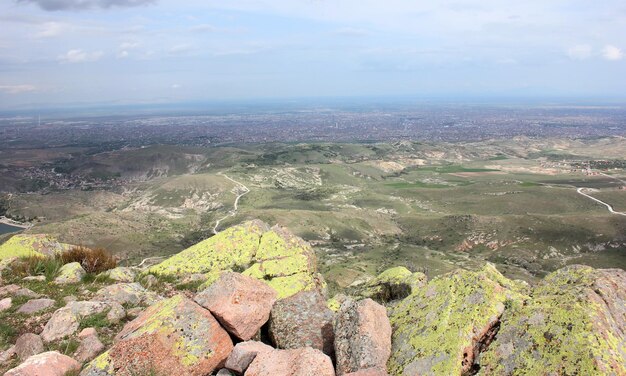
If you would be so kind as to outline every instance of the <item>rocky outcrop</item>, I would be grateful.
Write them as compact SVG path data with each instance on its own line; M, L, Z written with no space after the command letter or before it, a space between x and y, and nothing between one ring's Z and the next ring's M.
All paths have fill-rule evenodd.
M178 295L162 301L148 308L138 317L126 325L116 338L116 343L109 350L93 360L81 374L83 376L96 376L111 375L128 376L151 370L158 374L187 375L207 375L222 366L233 349L233 344L229 336L209 311L181 295Z
M388 372L393 375L461 375L475 371L477 355L493 338L498 329L500 317L511 300L521 299L523 286L519 286L503 277L491 264L476 272L461 270L435 278L423 288L418 290L401 302L393 310L390 318L393 328L393 350L388 365Z
M367 282L364 288L360 293L361 296L372 299L381 303L404 299L414 291L424 286L427 279L425 274L417 272L415 273L410 272L407 268L400 266L388 269L375 278Z
M103 343L99 340L95 331L86 335L82 335L79 347L73 355L74 359L82 363L90 361L98 355L104 351L105 347Z
M51 351L29 357L26 361L17 367L6 372L4 376L64 376L70 372L80 370L80 364L75 360L56 351Z
M276 292L271 288L258 280L235 273L228 272L222 274L217 281L205 290L196 295L195 302L208 309L220 322L228 332L245 341L251 339L267 321L270 315L270 311L276 299Z
M75 333L79 328L80 320L86 317L102 313L111 309L107 303L94 301L77 301L70 302L64 307L54 312L51 318L44 327L40 337L47 343L59 340Z
M136 306L141 305L146 306L154 304L161 299L156 293L147 290L138 283L119 283L107 286L97 291L93 299L97 301L110 302L114 302L122 305L131 306Z
M323 351L327 355L334 357L334 332L333 328L334 314L327 306L324 298L318 291L304 291L275 303L272 309L269 324L269 335L276 347L282 349L293 349L309 347Z
M292 350L274 350L258 354L245 373L246 376L334 376L335 374L331 359L320 351L310 348L304 348Z
M316 258L311 246L282 227L275 226L270 229L268 225L258 220L254 220L230 228L173 256L161 263L150 268L148 272L157 275L174 277L182 280L192 274L204 274L207 281L201 288L205 288L219 278L221 271L243 271L242 274L261 280L276 291L280 300L301 291L321 290L325 287L322 277L317 273Z
M13 236L4 243L0 245L0 260L23 257L36 256L51 256L56 253L65 251L70 249L72 246L68 244L61 243L55 238L49 235L41 234L19 234Z
M557 271L549 275L532 290L530 298L520 301L510 301L502 317L497 339L480 358L480 375L494 375L525 374L530 375L576 374L583 375L626 375L626 271L619 269L596 270L586 266L572 266Z
M15 352L19 359L24 360L34 355L44 352L44 345L42 340L40 336L32 333L27 333L22 335L16 340L15 347Z
M55 284L62 284L79 283L86 274L86 272L83 268L80 263L76 262L72 262L62 266L59 270L57 277L53 280Z
M335 346L337 370L338 375L349 373L371 368L385 368L391 352L391 328L385 307L368 298L358 302L350 300L343 303L337 315L335 323Z

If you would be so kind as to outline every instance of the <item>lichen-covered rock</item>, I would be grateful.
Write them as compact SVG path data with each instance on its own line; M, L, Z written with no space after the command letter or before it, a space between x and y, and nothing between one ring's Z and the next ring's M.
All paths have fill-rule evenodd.
M394 308L390 318L393 329L392 355L388 363L388 372L393 375L459 375L469 373L473 368L480 349L491 341L496 331L499 320L508 302L522 298L521 290L525 287L503 277L492 265L488 264L482 270L475 272L461 270L435 278L423 288L417 290Z
M361 292L361 296L383 303L395 300L403 299L417 289L426 285L426 275L418 272L414 273L410 272L406 267L399 266L393 268L387 269L375 278L367 282L364 289Z
M258 354L248 368L245 374L247 376L334 376L335 374L331 359L320 351L310 348L302 348L291 350L274 350Z
M385 368L391 352L391 328L385 307L369 299L357 301L349 300L343 303L336 317L335 326L335 346L337 374L342 375L348 373L370 368Z
M69 303L64 307L57 310L46 324L41 334L42 339L47 343L58 340L73 334L78 330L81 319L86 317L105 312L110 309L109 305L103 302L85 301L75 301Z
M247 222L227 229L214 236L187 249L150 268L149 272L153 274L179 277L197 273L207 273L218 270L235 269L245 269L251 264L258 248L261 235L268 230L268 226L263 222L256 220Z
M481 375L626 375L626 271L618 269L597 270L586 266L570 266L550 274L536 287L532 290L531 297L521 302L513 301L502 317L501 327L496 340L480 358L481 369Z
M244 373L257 355L260 353L268 352L274 350L272 347L260 342L254 341L240 342L236 345L226 361L225 368L229 369L240 375L244 374Z
M194 301L208 309L220 322L228 332L243 340L250 340L268 320L272 306L276 300L276 292L265 284L253 278L236 273L223 273L219 279L207 289L197 294Z
M344 294L336 294L336 295L332 297L333 298L327 300L326 304L329 309L334 312L338 312L344 302L350 299L351 298Z
M15 347L15 351L19 359L23 361L32 356L44 352L44 345L42 340L40 336L33 333L27 333L22 335L16 340Z
M139 317L127 324L117 336L114 346L95 359L82 371L81 376L103 376L108 375L129 376L152 370L156 374L199 376L209 374L223 365L233 348L232 342L228 334L219 324L209 311L181 295L173 297L159 302L146 309Z
M68 250L72 247L71 245L58 242L58 240L50 235L40 234L19 234L12 237L0 246L0 260L15 258L35 256L50 256L56 253Z
M62 266L59 270L57 277L53 280L55 284L62 284L79 283L86 274L86 272L83 268L80 263L76 262L72 262Z
M278 298L282 299L294 295L300 291L321 290L325 287L322 278L317 272L316 258L313 250L310 245L284 228L275 225L271 230L263 234L255 258L255 264L242 273L252 277L263 280L278 292Z
M98 301L111 302L115 302L124 305L136 306L141 305L147 306L155 303L161 299L156 293L147 290L138 283L119 283L107 286L97 291L93 299Z
M309 245L283 228L276 226L270 229L268 225L258 220L254 220L230 228L173 256L159 264L150 268L147 272L157 275L171 276L180 281L192 274L204 273L207 280L199 289L204 289L217 280L223 271L244 270L243 274L263 281L276 290L280 299L290 296L298 292L326 288L322 277L317 272L315 253Z
M269 325L269 334L275 346L282 349L293 349L309 347L323 351L327 355L334 357L334 333L333 328L334 314L326 305L324 297L317 291L303 291L277 302L272 307Z
M99 275L100 276L106 277L114 281L119 282L125 282L127 283L134 282L137 273L134 269L127 267L116 267L116 268L108 270L104 272Z
M41 299L36 299L30 300L21 306L17 311L17 313L30 314L39 313L37 312L43 311L53 306L56 302L52 299L43 298Z
M29 357L25 362L5 373L5 376L64 376L70 372L74 372L80 370L80 364L75 360L56 351L51 351Z

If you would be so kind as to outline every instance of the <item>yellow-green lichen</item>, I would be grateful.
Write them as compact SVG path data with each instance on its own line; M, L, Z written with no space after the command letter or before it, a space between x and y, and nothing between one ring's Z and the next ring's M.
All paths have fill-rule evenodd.
M600 272L588 267L575 266L562 269L547 276L532 292L532 296L522 304L512 305L502 317L502 325L497 340L481 358L481 367L489 374L530 375L528 374L591 375L607 374L626 375L626 366L623 361L626 350L626 341L622 333L614 330L615 324L602 299L598 298L594 282Z
M70 245L59 243L56 238L49 235L41 234L19 234L12 237L0 246L0 260L17 257L44 256L49 255L69 249Z
M390 318L393 328L393 351L388 363L389 374L396 375L431 374L436 375L459 375L471 365L466 358L468 354L467 349L472 349L477 341L477 334L482 333L495 324L504 310L508 291L484 272L457 271L434 279L426 286L414 292L394 309Z
M251 264L259 246L260 237L266 229L265 225L258 221L251 221L230 228L181 252L150 268L147 272L162 275L180 276L198 273L206 273L217 270L245 268Z

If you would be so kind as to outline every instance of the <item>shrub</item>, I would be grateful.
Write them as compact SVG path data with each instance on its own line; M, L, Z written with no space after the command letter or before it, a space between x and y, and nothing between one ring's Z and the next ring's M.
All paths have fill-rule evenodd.
M59 256L64 264L74 262L80 263L84 270L88 273L100 273L113 268L117 267L117 259L106 250L102 248L98 248L92 249L80 246L72 248L68 251L62 253Z
M41 275L45 276L47 281L51 281L56 275L64 262L56 257L51 257L31 256L22 258L13 267L14 272L18 275L25 275L34 276Z

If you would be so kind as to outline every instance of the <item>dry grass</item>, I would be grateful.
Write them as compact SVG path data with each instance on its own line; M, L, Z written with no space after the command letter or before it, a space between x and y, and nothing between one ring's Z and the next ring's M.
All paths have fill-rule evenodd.
M108 251L102 248L91 249L86 247L78 246L57 256L59 257L64 264L74 262L80 263L84 270L88 273L100 273L113 268L117 267L117 259Z

